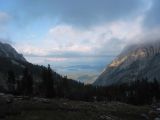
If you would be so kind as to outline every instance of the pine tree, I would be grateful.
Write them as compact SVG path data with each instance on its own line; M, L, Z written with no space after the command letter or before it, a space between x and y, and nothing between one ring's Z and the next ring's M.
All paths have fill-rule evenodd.
M47 70L45 67L42 74L43 82L42 81L45 96L50 98L54 97L55 93L54 89L54 85L53 72L50 67L50 66L49 64Z
M7 80L8 87L8 91L11 93L15 93L15 86L16 82L15 81L15 73L11 70L9 71L8 72L8 82Z
M159 93L160 93L159 83L158 82L156 78L154 78L152 88L153 94L152 92L154 98L155 97L157 99L159 99L160 97Z
M21 83L22 81L21 85L23 86L21 86L23 95L32 95L33 91L33 78L31 74L28 69L29 68L25 68L23 72L23 75Z

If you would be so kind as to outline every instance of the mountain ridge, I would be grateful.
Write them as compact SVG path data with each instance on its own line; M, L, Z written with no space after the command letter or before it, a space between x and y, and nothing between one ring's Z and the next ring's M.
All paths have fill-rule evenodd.
M122 51L120 55L116 56L118 57L112 61L97 79L94 83L94 85L103 85L101 86L116 84L120 84L124 82L129 82L143 77L147 77L149 80L153 80L155 78L159 79L160 77L160 75L158 75L158 71L160 70L159 64L160 65L159 60L160 62L160 41L155 41L151 42L143 43L131 45L127 47Z
M13 48L10 44L6 43L4 43L0 42L0 89L4 88L7 89L8 72L11 71L13 71L15 73L16 77L16 79L20 79L22 76L23 72L25 68L28 68L33 75L34 81L37 82L35 81L40 81L42 80L41 75L42 77L42 72L45 67L43 66L33 64L27 61L23 56L23 55L18 53L15 48ZM58 76L60 76L60 75L54 72L52 73Z
M4 57L18 60L25 61L27 60L23 57L23 55L18 53L10 44L6 43L4 43L0 42L0 57Z

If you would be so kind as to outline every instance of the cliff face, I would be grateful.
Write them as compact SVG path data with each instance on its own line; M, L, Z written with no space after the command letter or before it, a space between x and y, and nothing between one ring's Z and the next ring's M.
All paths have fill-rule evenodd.
M160 42L158 41L153 41L155 42L150 42L146 43L136 44L129 46L122 51L122 52L116 59L112 61L112 63L108 65L108 66L104 71L97 79L94 83L94 85L102 85L102 86L114 84L119 84L136 80L138 78L146 77L150 80L157 78L159 81L160 79Z

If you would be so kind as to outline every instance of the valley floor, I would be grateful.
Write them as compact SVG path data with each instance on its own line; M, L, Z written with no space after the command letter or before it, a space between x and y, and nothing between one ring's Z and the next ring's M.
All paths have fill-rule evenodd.
M95 102L89 103L91 102L73 101L61 99L56 99L48 100L43 98L25 99L17 98L13 100L13 102L8 101L8 103L2 103L5 101L1 100L0 101L0 120L143 120L142 114L146 114L149 110L149 106L142 106L140 107L126 104L117 102L104 103L100 102Z

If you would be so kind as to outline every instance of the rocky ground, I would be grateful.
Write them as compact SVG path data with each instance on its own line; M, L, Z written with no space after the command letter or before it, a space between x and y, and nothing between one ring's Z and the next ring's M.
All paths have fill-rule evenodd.
M102 102L90 102L74 101L63 99L52 99L52 100L41 98L32 98L17 96L17 97L10 95L8 95L0 94L0 120L144 120L148 119L152 120L159 120L158 116L157 107L154 107L152 110L150 106L142 106L140 107L126 104L117 102L104 103Z
M154 120L160 120L160 103L156 103L152 105L151 104L151 109L148 113L147 115L143 115L146 116L146 119L151 120L149 119Z

